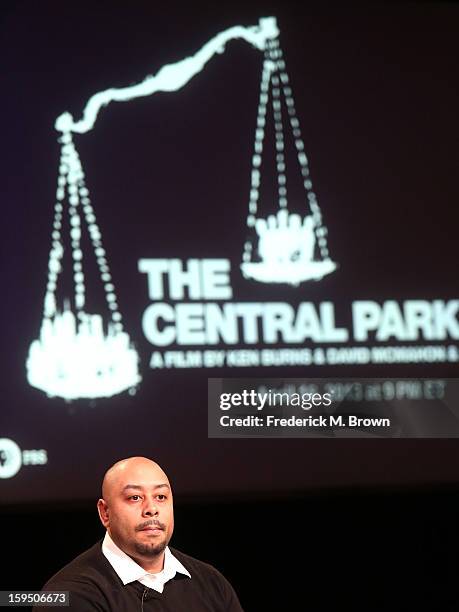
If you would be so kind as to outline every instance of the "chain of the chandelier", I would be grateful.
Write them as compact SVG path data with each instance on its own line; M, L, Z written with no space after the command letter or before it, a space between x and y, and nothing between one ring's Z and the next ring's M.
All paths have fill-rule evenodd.
M246 223L249 229L254 228L259 206L262 158L267 120L269 96L271 91L272 112L274 123L277 179L278 201L280 209L288 207L285 151L284 126L282 112L281 89L285 103L285 107L292 132L301 174L308 204L313 218L315 231L320 254L323 260L329 259L329 253L326 236L328 231L322 221L322 214L311 182L309 167L301 132L299 120L297 116L290 83L278 38L267 41L262 69L252 165L248 212ZM249 239L244 243L243 262L249 262L252 258L252 243Z

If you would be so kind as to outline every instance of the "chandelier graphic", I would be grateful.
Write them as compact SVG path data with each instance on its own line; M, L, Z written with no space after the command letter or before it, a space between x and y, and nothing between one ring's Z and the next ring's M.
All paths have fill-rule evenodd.
M313 189L307 158L284 59L277 38L267 41L264 54L252 166L248 216L246 222L248 229L255 228L258 239L257 250L253 246L253 239L245 241L241 269L244 276L264 283L286 283L297 285L301 282L313 279L317 280L336 270L336 263L330 259L327 242L327 229L322 221L322 214ZM275 135L275 154L278 189L278 213L264 218L257 218L264 144L270 93ZM298 214L291 214L288 209L285 144L283 112L287 114L290 128L292 133L300 172L305 193L305 201L310 213L302 217Z
M320 278L337 268L329 256L326 239L326 231L309 176L308 166L287 74L278 41L279 32L275 17L260 18L258 26L235 26L216 35L194 55L172 64L165 65L154 75L146 77L141 83L123 88L111 88L93 95L86 104L81 120L75 121L69 112L62 113L55 122L61 148L46 292L39 338L31 343L26 364L28 383L53 397L68 399L109 397L135 387L141 381L138 355L124 327L110 269L79 154L73 139L73 134L85 134L93 128L101 108L114 101L121 102L162 92L178 91L200 72L215 54L223 52L228 41L240 37L264 53L264 57L251 178L251 186L247 226L258 234L258 247L253 247L253 238L245 243L241 271L245 277L264 282L297 284L306 280ZM275 130L279 212L266 218L257 217L263 146L268 101L271 90ZM297 155L311 214L304 216L289 213L287 203L281 89L295 140ZM90 244L95 256L109 314L108 320L102 314L86 312L86 291L82 232L88 235ZM63 269L64 248L70 248L73 270L74 294L71 299L67 297L62 308L58 306L57 289ZM64 215L68 215L69 236L64 235Z
M46 392L50 396L56 396L67 399L108 397L134 387L141 381L138 369L138 354L132 346L128 335L123 329L122 316L119 310L115 290L100 231L85 182L85 177L79 156L72 139L71 130L65 130L60 138L61 150L52 235L52 245L49 256L47 285L39 339L32 341L26 365L28 380L31 385ZM104 317L99 314L88 314L85 310L86 295L85 277L83 265L84 257L81 241L83 228L87 231L97 262L100 280L103 286L110 319L104 331ZM63 233L64 213L68 213L69 238L73 269L74 292L72 309L71 301L67 299L62 312L58 310L56 294L59 278L63 269L63 258L66 242Z

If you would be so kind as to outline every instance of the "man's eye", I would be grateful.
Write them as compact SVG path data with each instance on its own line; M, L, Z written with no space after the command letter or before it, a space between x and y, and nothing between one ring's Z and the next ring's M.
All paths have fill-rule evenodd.
M136 501L141 498L140 497L139 495L133 495L128 498L134 501Z
M162 501L166 500L166 495L162 494L158 494L160 495L157 495L157 499L160 501Z

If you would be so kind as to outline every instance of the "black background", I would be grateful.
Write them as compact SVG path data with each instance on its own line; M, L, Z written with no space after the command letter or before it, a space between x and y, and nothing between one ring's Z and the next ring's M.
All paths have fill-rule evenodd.
M12 555L4 587L38 588L51 572L101 534L89 500L96 497L103 472L115 459L137 453L157 458L170 475L177 494L177 547L215 563L233 580L247 609L336 609L342 602L373 609L397 609L396 585L402 585L419 607L442 596L441 609L448 609L448 574L457 540L453 508L457 508L458 452L456 440L208 440L206 428L207 375L259 376L260 370L151 372L146 366L151 350L140 328L141 315L149 302L145 277L136 271L141 257L229 257L232 262L232 284L237 300L334 302L344 325L352 299L456 299L458 126L457 47L458 9L453 3L358 4L194 5L106 2L69 6L56 2L5 4L0 35L2 74L2 197L5 223L2 241L3 280L2 403L0 432L26 448L47 448L49 465L22 469L17 477L0 483L3 509L4 537L11 532ZM30 341L37 336L40 324L59 151L53 126L55 118L67 109L78 119L87 99L98 90L135 84L164 65L192 54L218 32L237 24L250 25L269 14L276 15L317 196L329 231L330 252L341 268L319 283L273 289L243 280L237 270L243 243L261 55L244 42L235 40L180 92L111 105L102 110L94 131L75 139L83 163L119 295L120 306L143 363L143 382L136 395L89 403L50 400L26 384L24 366ZM457 366L425 366L307 369L311 376L457 376ZM282 376L303 376L303 368L284 368ZM263 369L263 376L279 376L280 370ZM199 520L199 534L187 530ZM293 604L293 593L301 595L300 603ZM296 566L289 557L300 551Z

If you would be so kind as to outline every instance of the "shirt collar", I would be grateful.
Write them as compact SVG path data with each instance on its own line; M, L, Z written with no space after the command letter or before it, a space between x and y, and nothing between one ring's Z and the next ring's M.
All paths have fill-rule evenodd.
M112 566L124 585L141 579L150 574L124 552L115 544L107 531L102 544L102 552ZM177 572L185 575L191 578L190 574L180 561L173 555L167 546L165 552L163 574L164 572L164 582L174 577Z

